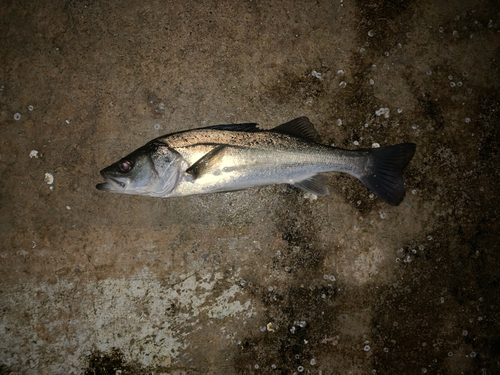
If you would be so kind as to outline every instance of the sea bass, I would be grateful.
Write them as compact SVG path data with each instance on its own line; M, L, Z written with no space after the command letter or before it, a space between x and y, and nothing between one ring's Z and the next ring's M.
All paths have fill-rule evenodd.
M318 135L308 118L301 117L269 130L260 130L255 123L212 126L165 135L155 139L101 171L101 176L107 181L96 185L97 189L116 193L142 195L158 197L173 197L220 192L227 192L274 184L289 184L317 196L329 194L325 172L345 172L357 178L382 200L392 205L400 205L405 195L405 187L402 172L414 155L416 147L412 142L379 148L348 150L332 147L318 143Z

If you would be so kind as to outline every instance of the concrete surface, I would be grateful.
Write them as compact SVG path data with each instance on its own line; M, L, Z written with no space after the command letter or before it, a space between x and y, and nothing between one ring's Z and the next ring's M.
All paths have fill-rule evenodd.
M500 293L498 208L500 93L499 87L500 7L496 1L194 1L20 1L1 2L0 139L1 196L0 243L0 373L11 374L258 374L262 373L361 374L491 374L500 373ZM153 138L166 133L213 124L257 122L267 129L299 116L309 116L325 142L347 148L417 142L417 154L405 173L409 193L401 207L392 207L374 198L356 179L338 174L330 174L330 196L314 199L288 186L274 186L234 193L167 199L114 195L95 190L99 170ZM44 183L45 173L53 174L53 184Z

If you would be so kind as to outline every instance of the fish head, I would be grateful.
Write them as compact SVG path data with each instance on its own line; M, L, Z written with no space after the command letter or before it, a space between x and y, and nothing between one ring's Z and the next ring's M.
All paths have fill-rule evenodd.
M182 157L174 150L170 148L165 144L159 141L154 140L121 159L117 162L107 167L100 171L101 176L107 181L96 186L98 190L124 194L141 195L161 197L167 195L176 187L180 180L181 173Z

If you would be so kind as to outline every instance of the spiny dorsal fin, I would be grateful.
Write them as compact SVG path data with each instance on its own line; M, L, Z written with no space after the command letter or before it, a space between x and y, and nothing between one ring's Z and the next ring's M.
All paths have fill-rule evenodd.
M201 128L202 129L211 129L220 130L235 131L254 132L261 131L261 130L257 128L258 123L241 123L243 124L238 124L218 125L214 125Z
M307 179L299 182L297 182L292 185L304 191L314 194L318 196L325 195L329 195L328 189L326 185L328 181L328 179L325 175L321 174L317 174Z
M318 141L319 136L314 127L307 117L300 117L295 119L271 129L271 131L289 135L313 141Z

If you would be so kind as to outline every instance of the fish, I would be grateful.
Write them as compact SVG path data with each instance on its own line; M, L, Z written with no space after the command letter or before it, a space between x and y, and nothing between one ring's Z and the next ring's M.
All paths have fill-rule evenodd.
M397 206L403 201L405 194L403 171L415 154L416 147L415 143L404 143L378 148L361 148L354 150L342 149L320 143L318 134L307 117L300 117L268 130L263 130L255 123L216 125L164 135L154 139L118 161L99 171L105 182L95 185L98 190L115 193L160 197L179 197L200 194L237 191L274 184L288 184L319 197L329 194L327 172L344 172L358 179L379 198L390 205Z

